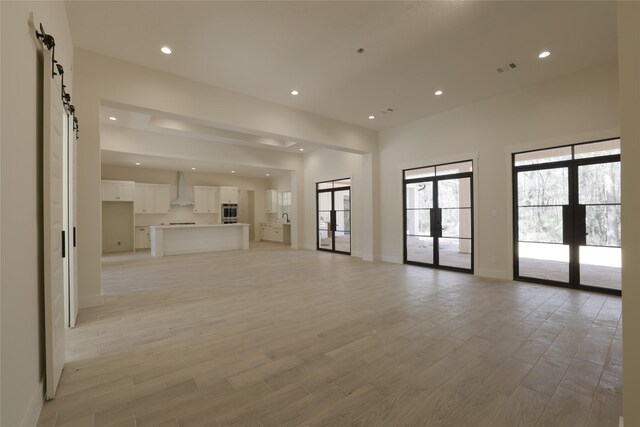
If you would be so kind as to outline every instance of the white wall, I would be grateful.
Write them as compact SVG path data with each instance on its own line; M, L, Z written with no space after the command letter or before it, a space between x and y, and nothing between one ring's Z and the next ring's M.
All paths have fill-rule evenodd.
M356 126L292 109L258 99L195 82L166 73L117 60L76 48L75 55L76 78L75 83L79 96L75 102L81 124L80 142L78 146L78 197L81 202L78 207L79 294L81 299L99 298L101 293L100 276L100 199L99 195L100 175L100 128L99 113L101 103L105 101L165 112L183 117L191 117L224 129L246 132L251 134L302 142L310 142L357 152L371 152L377 149L376 132ZM303 225L302 220L292 228L292 242L300 236ZM295 201L302 186L302 174L298 171L294 173L299 185L292 194Z
M271 178L269 182L269 188L277 190L280 192L284 192L291 191L292 186L291 182L291 178L290 174L285 174L287 175L283 175Z
M316 183L335 179L352 178L351 190L352 240L351 256L363 257L363 241L366 231L364 224L368 223L366 217L372 213L364 211L363 194L364 182L366 177L363 177L363 155L325 149L304 153L304 214L305 234L304 245L305 249L315 250L317 246L317 228Z
M638 337L638 329L640 325L640 285L640 223L637 218L640 207L640 193L637 186L640 181L640 170L637 166L640 158L640 2L618 2L618 29L620 90L622 162L622 213L623 237L622 246L623 314L623 396L624 425L629 426L640 426L640 407L637 403L640 392L640 341Z
M134 249L134 215L132 202L102 202L102 253L125 252L132 252Z
M75 101L75 92L73 86L73 47L64 4L60 2L11 2L1 1L0 5L1 25L1 60L2 64L1 85L2 120L1 135L1 226L0 329L2 353L0 366L1 408L0 426L35 425L43 400L44 349L43 344L41 242L40 216L41 212L41 171L39 159L41 139L39 109L38 49L28 24L29 13L33 12L35 25L42 23L46 31L54 36L56 41L56 57L65 68L65 82Z
M510 152L581 142L602 138L619 136L619 118L617 76L617 67L614 62L559 78L533 86L383 131L379 135L382 259L393 262L402 262L402 169L418 166L477 157L474 176L476 189L476 274L507 278L512 276L512 257L511 184Z

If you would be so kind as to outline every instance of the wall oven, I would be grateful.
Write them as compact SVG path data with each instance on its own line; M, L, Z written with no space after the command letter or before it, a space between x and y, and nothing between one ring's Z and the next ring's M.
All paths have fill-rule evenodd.
M222 216L221 220L223 224L233 224L237 223L237 219L238 215L237 216L238 204L222 204L222 210L221 208Z

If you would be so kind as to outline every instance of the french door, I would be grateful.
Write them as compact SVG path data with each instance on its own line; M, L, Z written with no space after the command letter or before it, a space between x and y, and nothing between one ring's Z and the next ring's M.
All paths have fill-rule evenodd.
M474 264L473 243L473 189L472 161L404 170L404 263L413 264L473 273Z
M620 149L618 139L523 153L514 154L514 279L613 293L621 293Z
M316 187L317 205L317 249L334 252L347 254L351 253L351 206L350 189L351 182L349 178L317 183Z

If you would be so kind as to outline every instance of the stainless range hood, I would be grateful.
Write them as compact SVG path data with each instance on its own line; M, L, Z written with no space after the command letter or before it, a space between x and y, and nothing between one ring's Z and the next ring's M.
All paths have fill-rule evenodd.
M184 181L183 172L178 172L178 195L177 199L171 202L171 205L188 206L194 205L193 201L187 198L186 194Z

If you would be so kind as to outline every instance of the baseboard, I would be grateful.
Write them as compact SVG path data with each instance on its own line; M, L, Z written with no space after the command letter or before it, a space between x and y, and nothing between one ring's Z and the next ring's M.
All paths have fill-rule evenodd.
M398 264L402 264L403 262L403 258L402 256L394 255L382 255L380 258L381 261L386 262Z
M509 277L507 276L507 272L503 270L478 268L480 269L475 269L475 275L481 277L491 278L498 279L509 280Z
M27 427L34 427L37 425L44 402L44 381L42 380L38 385L31 398L29 405L22 422L22 426Z
M79 308L81 309L91 307L99 306L103 305L103 297L100 293L100 295L92 295L79 297Z

